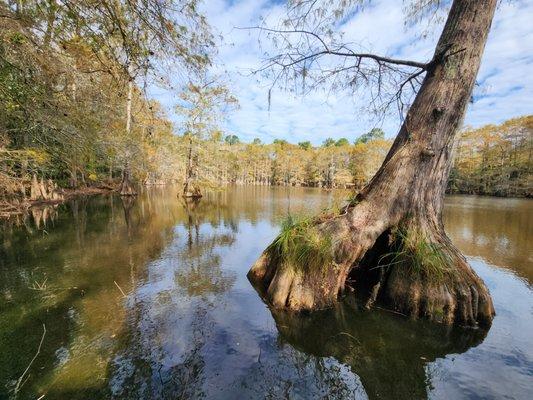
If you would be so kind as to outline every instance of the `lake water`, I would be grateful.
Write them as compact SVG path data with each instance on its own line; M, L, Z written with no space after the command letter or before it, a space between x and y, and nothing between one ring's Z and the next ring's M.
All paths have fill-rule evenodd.
M289 212L311 214L340 201L346 193L315 190L250 187L208 194L197 204L186 204L176 197L179 188L157 188L143 192L134 202L109 195L75 200L55 208L37 210L23 221L0 222L0 398L43 399L184 399L195 398L220 399L427 399L533 399L533 200L451 197L446 199L445 222L448 233L491 290L497 314L489 332L445 327L408 319L384 310L358 311L346 301L334 309L306 315L272 313L246 279L247 270L275 236L282 218Z

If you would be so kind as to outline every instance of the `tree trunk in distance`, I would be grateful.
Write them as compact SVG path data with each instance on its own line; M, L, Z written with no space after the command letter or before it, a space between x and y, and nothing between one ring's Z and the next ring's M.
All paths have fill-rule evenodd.
M40 191L39 183L37 177L38 176L34 173L32 176L32 180L30 190L30 200L42 200L41 189Z
M132 113L133 84L133 80L130 76L128 83L128 89L126 103L126 133L129 135L131 131Z
M496 6L497 0L454 0L437 46L433 60L420 89L392 146L381 167L369 183L341 213L319 216L305 226L299 225L286 230L262 255L248 273L249 279L269 303L276 308L299 310L319 309L332 305L348 287L355 289L357 296L364 296L367 306L378 301L403 314L449 324L490 326L495 312L488 289L446 235L442 221L442 210L445 189L452 162L452 153L456 132L460 126L471 95ZM302 259L313 261L312 265L303 265ZM317 267L317 260L324 260Z
M70 171L69 186L74 189L78 187L77 170L77 168L73 167L71 167Z
M188 157L186 171L186 175L185 179L182 193L182 197L187 198L198 199L202 197L202 194L197 182L197 177L196 166L194 161L193 152L193 140L192 135L189 135L189 142Z
M56 201L62 201L64 200L64 196L63 194L58 187L58 185L50 179L49 179L47 183L49 200Z
M49 196L47 190L46 185L43 178L41 177L39 184L40 198L43 200L48 200L49 198Z
M119 192L121 196L133 196L138 195L131 181L131 172L129 167L129 163L127 161L122 172L122 178ZM134 89L133 79L131 76L131 69L132 68L128 67L129 78L128 85L128 89L126 103L126 133L128 137L131 133L132 115L133 87Z
M121 196L135 196L138 194L137 193L133 184L131 181L131 174L130 170L129 165L127 162L126 165L122 173L122 178L119 192Z
M126 103L126 133L129 138L131 133L132 117L132 108L133 94L134 84L133 79L131 76L132 67L128 67L128 72L129 76L127 96ZM131 173L128 161L126 161L124 168L122 172L122 178L120 186L119 192L121 196L133 196L138 195L131 181Z

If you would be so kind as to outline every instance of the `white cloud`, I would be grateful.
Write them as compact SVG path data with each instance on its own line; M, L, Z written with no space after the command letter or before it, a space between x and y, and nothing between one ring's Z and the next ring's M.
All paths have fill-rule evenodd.
M262 82L248 72L259 66L263 57L257 31L244 30L236 28L259 25L261 17L276 22L283 14L283 3L264 0L210 0L205 2L204 8L211 25L225 38L219 50L216 72L227 71L230 87L239 99L241 108L230 115L225 128L247 141L257 137L269 143L275 138L283 138L293 142L309 140L316 144L321 143L326 137L346 137L352 140L372 127L370 117L358 113L361 105L346 92L327 95L318 91L303 98L274 90L270 112L268 108L268 92L269 82ZM476 91L476 102L469 107L465 123L474 126L501 122L507 119L533 112L530 100L533 96L533 24L533 1L518 0L511 3L503 2L497 11L478 78L481 85ZM378 53L424 61L430 60L441 27L435 27L432 35L423 40L418 38L420 26L408 29L404 26L402 2L395 0L378 0L372 2L363 12L357 13L344 24L345 37L364 48ZM151 90L151 95L158 99L169 109L173 108L172 95L159 90ZM382 124L389 136L394 136L399 124L398 118L390 117Z

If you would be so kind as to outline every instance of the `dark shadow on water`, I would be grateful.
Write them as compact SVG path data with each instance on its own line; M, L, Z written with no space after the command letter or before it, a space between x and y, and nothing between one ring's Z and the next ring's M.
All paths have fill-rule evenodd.
M427 373L426 365L449 354L461 354L484 341L487 331L454 329L421 321L415 321L380 310L360 311L345 303L341 303L334 309L299 314L282 311L271 310L282 341L307 354L320 357L333 357L340 362L350 366L351 370L358 375L367 394L370 399L426 399L428 390L431 386L431 378Z

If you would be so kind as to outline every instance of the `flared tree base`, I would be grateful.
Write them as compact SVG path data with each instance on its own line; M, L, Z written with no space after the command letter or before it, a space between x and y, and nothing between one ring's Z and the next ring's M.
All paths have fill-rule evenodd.
M473 327L480 326L489 327L495 314L489 291L483 282L461 256L448 265L449 269L444 276L438 276L408 272L400 266L394 266L388 271L382 288L378 293L377 301L388 306L394 310L409 316L425 318L437 322Z
M384 221L370 218L356 207L351 207L345 214L316 219L302 227L297 225L284 229L280 235L251 268L247 276L265 300L277 309L300 310L314 310L329 307L345 295L356 295L368 309L377 303L413 318L421 317L437 322L474 327L480 325L489 326L494 316L494 309L488 289L441 229L404 219L395 226L389 227ZM327 238L328 246L313 237ZM325 256L328 251L332 257Z
M199 199L203 197L203 196L200 189L196 184L192 183L189 183L184 185L184 190L183 188L182 196L183 198L192 199Z
M136 191L134 186L130 179L130 174L129 170L124 170L123 173L122 180L119 189L119 194L122 196L135 196L137 195L137 191Z
M129 182L122 182L119 192L121 196L136 196L137 194L137 192L132 184L128 181Z

